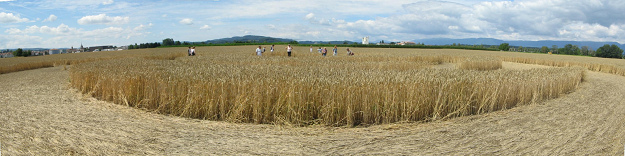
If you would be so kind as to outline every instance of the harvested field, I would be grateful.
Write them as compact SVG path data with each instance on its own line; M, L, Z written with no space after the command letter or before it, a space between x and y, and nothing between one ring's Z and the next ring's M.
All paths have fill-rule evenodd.
M597 72L587 72L584 80L575 91L558 98L480 115L467 116L429 122L404 122L352 128L315 125L300 127L278 124L241 124L218 121L199 120L166 115L97 100L69 88L70 73L61 66L10 73L0 75L0 104L0 152L6 155L206 155L268 154L275 155L343 155L366 154L401 155L473 155L622 155L625 141L625 98L621 95L625 90L625 77ZM551 69L552 67L503 62L502 70L535 70L539 68ZM458 61L450 61L425 67L441 69L457 68ZM469 55L474 51L451 50L452 54ZM211 54L201 54L197 57L205 57ZM357 56L363 51L355 51ZM186 57L177 59L196 59Z
M177 117L158 114L98 100L84 96L68 89L68 73L61 66L0 75L2 81L0 95L0 138L2 154L7 155L203 155L211 154L222 155L255 154L284 155L380 154L389 155L409 155L418 154L445 155L466 154L491 155L622 155L625 141L625 98L620 94L625 92L625 77L588 71L586 78L577 91L560 98L539 103L481 115L454 118L449 120L424 123L397 123L358 128L328 127L296 127L261 124L239 124ZM522 68L529 68L521 64L508 64ZM40 81L45 76L51 81Z

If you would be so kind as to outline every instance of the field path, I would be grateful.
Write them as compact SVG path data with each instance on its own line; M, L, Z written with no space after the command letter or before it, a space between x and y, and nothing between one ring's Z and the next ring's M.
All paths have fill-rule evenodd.
M386 155L390 154L425 155L581 155L623 155L625 138L625 77L593 72L588 72L586 80L577 91L558 99L498 112L429 123L409 123L373 126L364 128L297 127L266 125L238 124L182 118L157 114L97 100L82 95L68 89L68 72L61 67L55 67L4 74L0 74L0 150L3 155L132 155L138 154L159 155L245 155L249 154L292 155L344 155L363 154Z

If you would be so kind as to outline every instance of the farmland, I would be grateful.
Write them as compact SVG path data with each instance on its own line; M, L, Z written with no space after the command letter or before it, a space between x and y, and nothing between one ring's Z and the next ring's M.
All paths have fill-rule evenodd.
M357 56L347 57L341 48L337 57L309 54L307 47L296 47L295 57L288 58L284 52L272 55L267 52L261 58L253 55L254 47L199 47L197 56L185 57L186 48L132 50L118 59L105 55L95 58L70 54L58 55L60 60L71 58L82 62L69 66L59 65L55 67L0 74L0 116L0 150L7 155L233 155L242 154L267 155L326 155L330 154L343 155L367 154L396 155L428 154L435 155L466 154L493 155L622 155L625 134L622 130L625 126L625 100L621 93L625 91L625 78L617 73L624 65L617 60L581 57L537 54L436 49L353 49ZM310 91L292 96L314 95L309 98L320 99L319 105L330 99L347 103L349 99L333 99L334 93L343 96L358 96L369 101L354 104L363 108L380 96L386 96L388 101L411 98L405 91L416 94L423 87L401 86L412 81L422 81L426 74L437 75L440 83L447 82L447 86L459 86L456 90L475 82L486 88L497 88L498 83L489 83L486 79L496 82L503 81L497 96L487 94L460 96L460 92L446 91L457 95L439 94L449 103L471 97L502 97L510 92L525 93L501 101L515 101L517 105L493 105L505 110L491 112L469 109L457 109L446 114L430 115L420 119L403 119L400 112L396 122L382 116L379 120L364 120L368 108L355 113L353 122L328 120L321 118L311 121L293 120L277 114L278 121L264 120L256 124L253 111L247 115L244 110L235 117L224 118L192 117L191 108L179 107L183 113L177 114L174 106L150 107L150 100L197 101L206 96L210 105L209 93L190 96L175 93L196 94L205 92L203 87L214 79L235 88L227 91L250 97L234 97L235 101L253 100L265 84L284 85L286 92L303 88ZM573 77L571 90L542 97L529 94L531 88L513 89L526 84L533 84L538 87L548 84L567 84L547 81L566 81L565 77ZM174 93L158 92L160 98L151 98L157 93L131 94L150 91L139 86L157 87ZM279 96L284 89L269 90L260 96L269 102L272 96ZM91 84L84 80L97 81L95 89L85 91L76 84ZM325 88L338 86L333 80L352 86L343 87L346 94ZM116 91L104 90L98 92L97 88L116 88L117 82L129 86ZM294 72L308 77L321 76L314 79L280 73L285 71ZM243 85L231 84L226 78L240 79ZM580 68L567 66L577 66L588 69L579 80ZM276 79L275 81L253 77L261 75ZM166 80L176 85L154 85ZM510 63L521 62L549 65L545 66ZM369 87L357 82L376 82ZM554 91L567 85L551 86ZM354 82L344 82L350 78L359 78ZM378 106L402 106L382 103ZM390 92L390 87L400 88L395 92ZM309 80L316 83L304 87ZM464 82L461 86L450 82ZM87 75L103 77L92 79ZM252 114L248 119L239 117ZM339 76L335 71L346 72ZM453 110L445 107L437 110Z
M454 117L486 113L558 97L562 94L572 92L582 80L584 71L580 68L559 68L520 70L501 69L502 59L493 55L474 53L468 54L464 51L441 53L424 50L355 49L357 56L349 57L344 54L334 57L323 57L315 52L310 53L305 47L296 50L295 57L286 57L284 52L266 53L261 58L252 54L253 46L241 47L206 47L198 50L198 56L173 59L166 57L162 59L156 58L136 57L92 62L75 65L70 72L71 85L84 93L100 99L120 104L178 116L220 121L301 125L319 124L333 126L383 124L398 122L411 122L430 121ZM461 69L434 69L430 68L443 63L459 63Z

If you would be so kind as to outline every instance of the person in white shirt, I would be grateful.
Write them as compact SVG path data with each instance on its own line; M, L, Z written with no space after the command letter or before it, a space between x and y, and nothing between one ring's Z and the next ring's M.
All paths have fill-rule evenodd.
M195 47L192 47L190 51L191 52L191 56L195 56L196 52L195 54Z
M310 48L310 52L313 52L313 48L311 44Z
M257 50L256 48L256 53L258 56L262 56L262 53L261 46L258 46Z
M286 47L288 55L290 58L293 48L290 44Z
M337 54L338 50L336 44L333 49L333 55L336 56L337 56Z

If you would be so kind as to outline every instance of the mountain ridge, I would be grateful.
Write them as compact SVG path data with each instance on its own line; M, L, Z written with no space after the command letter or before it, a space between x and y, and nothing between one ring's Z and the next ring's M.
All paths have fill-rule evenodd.
M499 45L502 43L509 43L510 46L534 47L539 48L543 46L550 48L555 45L559 48L561 48L568 44L576 45L580 47L583 46L587 46L591 49L596 49L606 44L610 45L614 44L625 50L625 44L621 44L617 42L603 41L574 41L552 40L540 40L536 41L518 40L503 40L492 38L464 38L460 39L444 38L429 38L427 39L415 39L410 41L418 43L423 43L427 45L450 45L454 44L475 45ZM243 36L236 36L228 38L215 39L211 40L206 40L205 43L211 43L216 44L240 42L263 43L288 42L297 41L293 39L283 38L277 38L265 36L253 35L247 35ZM348 44L359 43L359 41L350 41L346 40L340 41L319 41L299 40L299 44L323 44L327 43L334 44L342 44L346 43ZM374 44L381 41L373 41L369 44Z
M491 38L467 38L461 39L439 38L433 38L429 39L422 39L412 40L415 42L425 43L427 45L448 45L456 43L471 45L478 45L482 44L487 45L499 45L502 43L508 43L512 46L535 47L539 48L543 46L550 48L554 45L558 46L558 48L561 48L568 44L576 45L580 47L583 46L589 46L590 49L596 49L606 44L610 45L615 44L621 48L625 48L625 45L617 42L610 42L588 41L567 41L549 40L529 41L521 40L517 41L503 40Z

